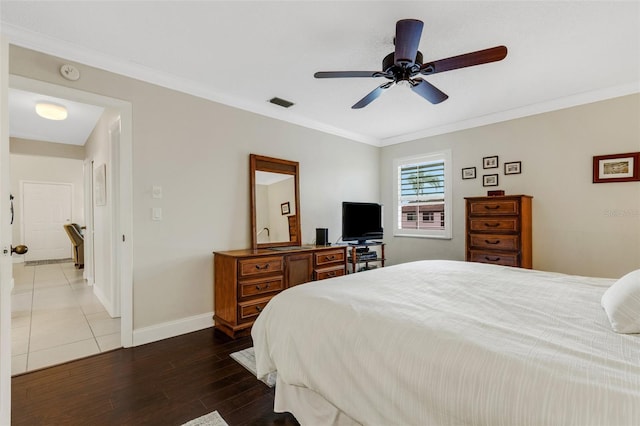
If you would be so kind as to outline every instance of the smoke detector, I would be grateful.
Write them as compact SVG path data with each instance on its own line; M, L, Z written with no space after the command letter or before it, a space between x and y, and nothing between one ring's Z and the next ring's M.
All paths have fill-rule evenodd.
M80 73L78 69L74 66L69 64L65 64L60 67L60 73L62 76L64 78L71 81L77 81L80 77Z

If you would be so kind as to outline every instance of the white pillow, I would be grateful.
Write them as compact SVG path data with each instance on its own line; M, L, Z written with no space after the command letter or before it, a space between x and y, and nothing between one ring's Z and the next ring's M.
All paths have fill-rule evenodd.
M606 290L601 299L601 304L604 309L615 332L627 334L636 333L640 333L640 268L627 274L614 283L611 287Z

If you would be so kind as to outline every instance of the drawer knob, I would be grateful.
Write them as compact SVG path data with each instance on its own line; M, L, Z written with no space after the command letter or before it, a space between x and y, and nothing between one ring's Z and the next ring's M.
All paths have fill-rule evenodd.
M485 240L486 245L487 244L496 245L500 243L500 240L495 240L493 241L489 240Z
M484 205L484 208L488 210L496 210L500 208L500 206L498 205L491 205L493 206L488 205Z
M332 256L325 256L325 260L327 261L334 260L336 258L335 255L330 255Z
M259 270L264 270L269 268L269 264L267 262L267 264L260 266L262 265L256 265L256 269Z
M263 308L262 306L257 305L256 307L256 311L261 312L262 312Z
M332 272L327 273L327 276L330 277L334 277L336 276L336 272L334 271Z
M501 225L497 222L495 223L485 223L483 224L487 227L498 227Z
M500 257L492 257L494 258L487 256L485 256L485 258L488 262L489 261L495 262L500 260Z
M257 285L255 286L256 290L260 290L267 289L269 288L269 284L265 284L264 286Z

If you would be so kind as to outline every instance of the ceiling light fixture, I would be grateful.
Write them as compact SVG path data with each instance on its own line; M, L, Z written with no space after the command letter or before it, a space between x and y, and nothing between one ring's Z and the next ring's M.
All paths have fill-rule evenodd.
M38 115L44 118L51 120L64 120L67 118L68 114L66 107L57 104L40 102L37 103L35 108Z

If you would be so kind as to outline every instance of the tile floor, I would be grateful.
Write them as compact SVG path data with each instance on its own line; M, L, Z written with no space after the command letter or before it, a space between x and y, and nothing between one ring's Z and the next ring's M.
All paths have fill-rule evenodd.
M13 264L14 286L12 293L12 375L34 370L114 349L120 347L120 318L111 318L82 276L82 270L75 269L73 262L54 264L27 266L23 263Z

